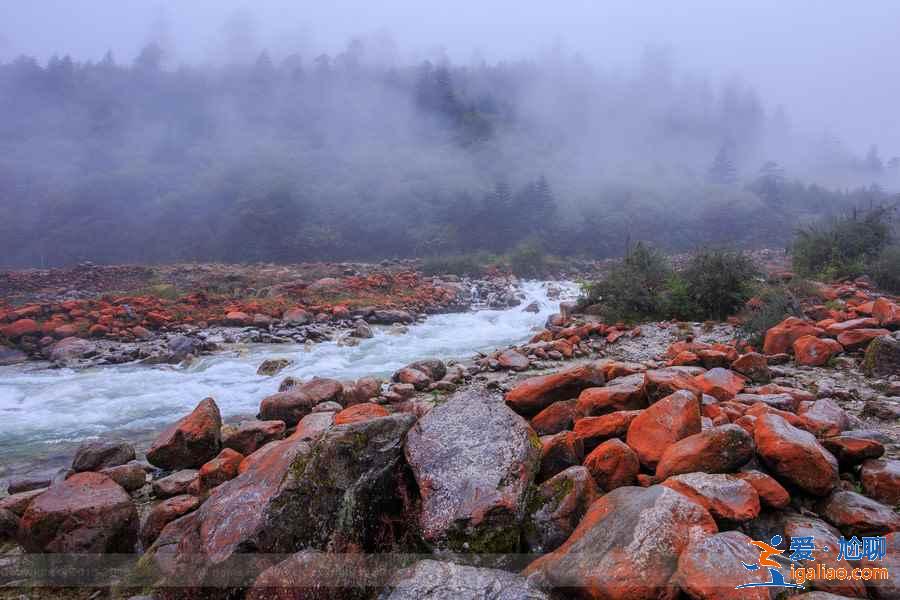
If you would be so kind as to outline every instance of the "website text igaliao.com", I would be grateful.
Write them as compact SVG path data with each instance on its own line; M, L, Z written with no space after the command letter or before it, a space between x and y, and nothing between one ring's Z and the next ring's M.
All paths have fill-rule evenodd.
M797 584L803 584L808 581L848 581L852 580L867 581L881 581L890 579L890 574L888 569L884 567L829 567L820 563L809 567L799 567L792 564L790 568L790 575Z

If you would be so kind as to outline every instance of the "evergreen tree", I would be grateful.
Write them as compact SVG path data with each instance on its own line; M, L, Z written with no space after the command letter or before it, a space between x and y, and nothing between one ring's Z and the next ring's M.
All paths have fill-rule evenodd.
M768 161L763 164L755 181L751 185L749 188L771 205L778 205L782 204L784 199L785 177L784 172L780 165L774 161Z
M720 146L717 152L713 162L708 171L708 175L707 179L711 183L726 185L731 185L737 182L737 171L735 165L735 149L734 144L730 139L726 139Z
M884 165L879 155L878 148L876 145L871 145L865 159L864 164L866 169L874 173L881 173L884 169Z

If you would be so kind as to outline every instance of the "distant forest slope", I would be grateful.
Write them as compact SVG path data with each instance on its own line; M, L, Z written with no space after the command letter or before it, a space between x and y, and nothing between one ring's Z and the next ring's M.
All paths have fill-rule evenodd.
M477 251L504 252L527 240L559 255L620 256L629 240L647 239L668 250L690 249L705 243L754 246L787 244L796 225L855 207L886 203L900 167L898 159L882 160L874 146L865 157L855 156L833 138L800 142L792 136L784 111L766 108L751 88L734 82L717 83L675 71L666 52L650 49L633 72L605 71L556 53L537 60L493 64L453 65L446 61L404 65L357 39L337 56L271 58L265 53L253 64L165 68L159 47L148 45L132 65L117 64L111 55L94 64L56 57L44 66L25 56L0 67L0 266L14 267L69 264L84 259L107 263L194 260L299 262L304 260L423 256Z

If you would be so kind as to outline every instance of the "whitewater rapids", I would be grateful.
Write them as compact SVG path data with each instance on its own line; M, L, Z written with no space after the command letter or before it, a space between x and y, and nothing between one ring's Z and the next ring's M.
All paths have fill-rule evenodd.
M34 466L66 465L76 445L87 439L120 437L139 442L192 410L199 400L212 396L225 418L256 414L261 398L276 392L280 381L287 376L307 379L316 376L348 380L370 375L385 377L406 364L422 358L468 359L477 351L489 351L526 340L558 309L560 299L548 299L548 283L526 282L520 287L525 300L518 306L502 310L485 310L429 316L425 322L409 326L407 335L390 334L389 328L374 328L375 336L353 347L325 341L308 348L301 345L247 345L226 347L222 352L202 357L187 367L130 364L82 369L49 369L35 363L0 369L0 478L29 471ZM255 374L260 362L272 358L289 358L295 363L272 378ZM571 298L577 289L571 284L553 284L564 291L563 299ZM524 307L536 300L539 313L524 312Z

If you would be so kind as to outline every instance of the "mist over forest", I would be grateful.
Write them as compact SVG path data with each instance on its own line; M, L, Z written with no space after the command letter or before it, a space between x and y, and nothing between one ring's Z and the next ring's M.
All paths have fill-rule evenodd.
M689 250L703 245L784 246L798 226L831 215L892 202L900 179L900 148L879 148L877 139L861 153L830 133L797 131L788 110L770 102L747 80L682 68L667 45L648 45L630 67L603 63L559 47L528 57L505 60L406 60L389 34L353 36L338 53L259 52L248 58L192 63L171 60L163 43L149 41L134 60L120 60L111 52L99 61L61 54L44 61L24 55L0 63L0 263L12 267L64 265L86 260L105 263L207 260L235 262L417 257L485 251L498 254L528 243L555 254L600 257L621 255L630 241L647 240L666 250ZM243 47L237 33L229 47Z

